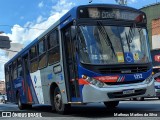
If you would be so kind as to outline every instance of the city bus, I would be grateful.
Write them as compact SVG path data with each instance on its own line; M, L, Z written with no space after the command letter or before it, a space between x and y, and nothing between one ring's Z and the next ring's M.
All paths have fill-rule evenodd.
M25 109L35 104L43 105L41 104L52 105L52 110L60 113L64 113L70 109L71 105L76 105L74 104L83 105L89 103L102 102L109 108L117 107L120 101L126 99L147 96L155 96L154 84L154 80L152 77L152 67L148 36L146 25L147 22L145 13L131 7L108 4L90 4L88 5L81 5L73 8L63 16L43 33L5 64L5 74L6 86L8 101L18 104L19 109Z

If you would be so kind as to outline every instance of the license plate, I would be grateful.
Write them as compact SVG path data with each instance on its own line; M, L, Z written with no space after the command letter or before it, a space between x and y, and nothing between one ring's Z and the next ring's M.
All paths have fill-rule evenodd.
M128 94L132 94L135 93L135 90L124 90L123 93L124 95Z

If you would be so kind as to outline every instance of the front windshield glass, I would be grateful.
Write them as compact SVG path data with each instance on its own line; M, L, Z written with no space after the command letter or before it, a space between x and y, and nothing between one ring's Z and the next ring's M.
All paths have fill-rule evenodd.
M82 25L84 26L79 26L79 47L80 59L82 63L95 64L125 64L142 63L146 63L150 62L150 59L147 45L147 41L148 37L147 36L146 29L142 28L134 27L111 26L102 26L100 23L96 26L90 26Z

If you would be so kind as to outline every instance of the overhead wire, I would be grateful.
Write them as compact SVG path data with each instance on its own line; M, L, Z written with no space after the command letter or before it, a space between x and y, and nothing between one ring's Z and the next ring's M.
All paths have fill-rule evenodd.
M46 29L37 28L27 27L18 26L6 25L1 25L0 23L0 27L1 26L13 27L22 28L30 29L43 30L48 30Z

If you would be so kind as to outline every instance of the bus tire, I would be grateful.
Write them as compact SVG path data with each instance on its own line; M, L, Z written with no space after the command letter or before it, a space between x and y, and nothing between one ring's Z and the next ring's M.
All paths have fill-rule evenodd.
M18 108L21 110L25 109L25 104L22 104L20 97L20 94L18 92L17 96L17 100Z
M63 104L62 97L61 93L58 87L57 86L54 90L54 98L53 96L54 101L53 99L55 109L56 111L57 112L61 114L66 114L69 108L70 108L70 104Z
M118 106L119 102L120 101L111 101L107 102L104 102L104 105L108 108L114 108Z

